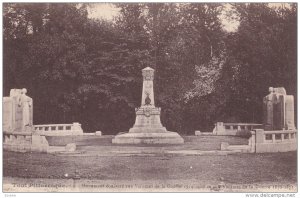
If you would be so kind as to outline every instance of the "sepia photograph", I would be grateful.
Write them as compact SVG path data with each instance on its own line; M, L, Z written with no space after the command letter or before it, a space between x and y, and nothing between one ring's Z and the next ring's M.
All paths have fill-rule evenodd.
M247 194L243 197L271 197L272 193L280 193L281 197L295 197L298 190L297 147L297 34L298 2L261 3L215 2L126 2L122 3L102 2L85 3L81 2L4 2L2 9L2 192L8 197L16 197L14 193L91 192L95 193L112 192L194 192L214 194L234 193Z

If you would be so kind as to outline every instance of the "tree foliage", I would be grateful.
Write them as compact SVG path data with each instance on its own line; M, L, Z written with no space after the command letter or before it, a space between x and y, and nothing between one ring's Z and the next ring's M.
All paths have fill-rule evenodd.
M262 99L267 93L269 86L277 87L282 86L287 89L287 93L296 96L297 34L297 8L295 4L275 8L263 3L232 4L232 12L237 16L240 24L236 32L227 32L223 29L221 15L225 8L224 4L212 3L123 3L115 4L121 11L115 22L88 18L88 4L24 3L5 3L3 11L3 41L4 45L3 60L3 71L4 95L8 95L10 89L26 87L34 102L34 124L81 122L85 132L100 130L107 134L114 134L121 131L127 131L133 124L135 117L134 108L140 105L142 84L141 69L148 66L155 69L155 94L156 104L162 108L162 122L168 129L185 133L192 133L196 129L211 130L216 121L248 122L262 122Z

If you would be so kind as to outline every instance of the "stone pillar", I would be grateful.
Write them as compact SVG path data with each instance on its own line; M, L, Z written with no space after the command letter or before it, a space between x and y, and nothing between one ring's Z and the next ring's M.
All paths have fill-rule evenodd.
M72 132L77 134L78 132L79 134L83 133L83 131L81 127L81 124L77 122L74 122L71 127L71 130Z
M275 143L276 141L275 134L272 134L272 142Z
M223 122L218 122L215 124L215 128L213 130L213 134L217 135L220 134L225 134L225 127Z
M284 141L284 135L286 135L282 133L281 136L281 141Z
M32 135L31 144L31 151L42 152L47 152L49 147L48 141L46 140L45 136L36 135Z
M157 107L155 107L154 98L153 82L154 76L154 69L147 67L142 70L143 80L143 84L142 97L141 106L140 108L136 108L136 118L134 126L129 130L129 133L134 133L155 132L167 132L166 128L162 126L160 118L160 115L161 109Z
M285 105L285 129L289 130L293 130L296 129L294 119L294 97L292 95L288 95L286 96Z
M12 98L8 97L4 97L3 100L3 131L7 131L9 132L13 131L14 127L13 120L14 122L13 106L13 102Z
M10 139L12 143L15 143L17 138L15 135L10 135Z
M270 94L265 97L264 96L263 103L263 121L264 129L267 130L273 130L273 113L274 95L274 91L272 87L270 87L269 90Z
M10 135L4 135L4 143L6 143L10 142Z
M154 107L155 106L154 97L153 85L154 75L154 69L150 68L151 67L147 67L142 70L143 80L143 84L142 97L141 106L147 106L149 105ZM150 104L146 104L146 102L148 99L148 103L150 103ZM146 99L147 97L147 100Z
M264 134L264 130L262 129L255 129L255 135L256 141L255 139L256 144L263 143L264 143L264 138L265 140Z
M275 98L274 96L273 107L273 126L272 130L282 130L284 128L285 116L285 95L279 95L278 93L274 93Z
M256 139L256 132L255 131L251 131L251 137L249 139L249 144L248 144L250 147L250 151L251 153L255 153Z

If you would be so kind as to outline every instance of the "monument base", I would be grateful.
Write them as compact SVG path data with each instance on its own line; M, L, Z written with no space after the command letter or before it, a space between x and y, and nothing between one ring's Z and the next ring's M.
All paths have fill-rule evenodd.
M129 129L129 133L164 133L168 132L165 127L159 126L155 127L155 126L135 126Z
M5 150L17 152L47 152L49 147L48 141L46 140L45 136L42 136L26 132L4 132L4 136L3 149Z
M166 131L167 132L146 132L128 133L117 135L112 139L112 143L115 144L184 144L184 139L178 134L179 133Z

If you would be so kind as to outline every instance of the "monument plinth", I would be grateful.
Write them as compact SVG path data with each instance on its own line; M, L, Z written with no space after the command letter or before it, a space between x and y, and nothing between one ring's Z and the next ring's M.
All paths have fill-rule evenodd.
M112 141L112 143L119 144L143 144L141 143L150 144L182 144L184 141L182 137L176 132L171 132L167 131L165 127L161 124L160 116L161 108L155 107L154 98L153 84L154 76L154 69L147 67L142 70L143 80L143 85L142 96L141 107L135 109L136 113L136 118L134 126L130 128L129 132L124 134L116 135Z

